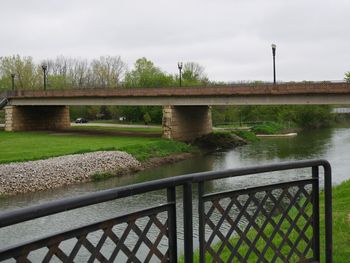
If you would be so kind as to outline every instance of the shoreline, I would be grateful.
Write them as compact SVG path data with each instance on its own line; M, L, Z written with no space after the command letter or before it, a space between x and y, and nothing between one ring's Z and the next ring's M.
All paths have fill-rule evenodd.
M175 153L162 157L154 157L144 161L140 162L133 156L125 152L117 151L110 151L106 152L100 151L96 152L61 156L47 159L33 161L19 162L0 164L0 198L7 198L16 195L49 190L63 187L69 185L91 182L95 181L94 176L100 173L106 173L111 175L101 180L105 180L111 177L119 177L160 166L178 162L194 156L194 153ZM100 154L102 158L94 158ZM92 158L96 160L91 163ZM82 159L81 163L78 159Z
M291 133L279 134L256 134L256 137L293 137L299 135L295 132Z
M195 156L195 154L193 153L174 153L167 156L161 157L154 157L142 162L141 161L141 166L139 171L147 170L148 169L158 167L163 165L170 164L182 161L188 159L186 158L191 158Z

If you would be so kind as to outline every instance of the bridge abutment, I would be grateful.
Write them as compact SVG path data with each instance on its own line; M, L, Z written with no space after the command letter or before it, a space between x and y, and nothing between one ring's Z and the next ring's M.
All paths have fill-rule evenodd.
M163 106L163 137L169 139L184 141L191 141L201 136L212 132L212 127L211 106Z
M5 131L18 131L41 130L51 130L64 129L70 127L70 123L69 106L5 106Z

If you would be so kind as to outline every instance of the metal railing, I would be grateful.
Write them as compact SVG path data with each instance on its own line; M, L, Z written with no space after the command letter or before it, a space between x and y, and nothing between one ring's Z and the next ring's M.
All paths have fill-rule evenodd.
M6 106L8 102L8 99L7 98L3 98L1 99L0 100L0 110Z
M238 86L236 87L248 86L246 87L252 86L250 87L262 86L287 85L301 84L302 85L308 84L312 85L323 84L350 84L350 82L345 80L320 80L312 81L314 80L306 81L278 81L274 83L270 81L239 80L235 81L221 82L216 82L200 83L193 85L184 85L180 88L188 88L223 87L227 86L230 87ZM50 82L48 82L47 90L91 90L95 89L99 90L110 89L121 89L156 88L172 88L176 89L179 88L177 85L171 85L159 87L131 87L127 86L123 83L121 83L117 86L100 86L88 84L83 86L77 85L69 84L65 87L57 87L50 85ZM16 91L33 91L44 90L43 86L39 86L35 88L29 88L25 87L21 88L17 87L15 90L11 87L4 88L0 89L0 95L2 93L11 95L12 94L16 94Z
M183 211L184 237L183 258L186 263L193 262L194 251L193 232L193 213L192 200L194 183L198 188L199 262L273 262L277 261L288 262L320 262L320 229L319 192L320 175L319 168L323 166L325 214L325 262L332 262L332 212L331 189L331 167L326 160L311 160L227 170L218 172L208 172L179 176L102 191L82 196L55 201L27 208L0 213L0 228L6 227L22 222L107 201L164 189L168 192L165 204L148 207L141 210L83 226L9 247L0 249L0 261L11 259L20 262L30 262L30 254L45 248L45 253L34 262L49 262L55 257L64 262L96 262L177 262L178 258L177 246L176 187L183 186ZM226 178L298 169L310 168L310 177L222 192L206 192L205 182ZM111 248L109 256L101 252L108 238ZM97 231L101 234L96 242L92 242L88 235ZM87 257L76 259L77 255L82 248L86 251ZM131 233L136 237L136 241L131 244L125 241ZM149 235L150 228L157 228L156 234L152 239ZM140 246L147 248L142 257L139 257ZM166 246L159 246L161 240L166 240ZM143 227L137 222L142 219Z

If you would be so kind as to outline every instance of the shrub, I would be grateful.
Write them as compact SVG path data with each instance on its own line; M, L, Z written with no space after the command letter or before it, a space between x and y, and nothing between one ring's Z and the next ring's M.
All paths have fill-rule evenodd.
M274 134L278 133L283 129L283 125L276 123L272 122L270 123L262 124L253 126L250 130L256 134Z

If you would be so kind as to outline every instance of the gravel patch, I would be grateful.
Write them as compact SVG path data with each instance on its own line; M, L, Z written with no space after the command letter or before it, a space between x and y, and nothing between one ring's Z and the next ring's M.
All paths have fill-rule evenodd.
M20 193L32 192L60 187L66 185L82 182L90 181L92 175L96 173L111 172L119 175L128 173L140 169L141 165L133 156L125 152L115 151L102 151L82 154L69 155L42 160L17 163L4 164L0 165L0 195L12 195Z

